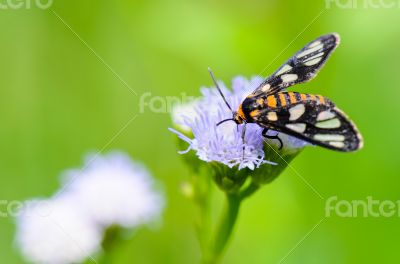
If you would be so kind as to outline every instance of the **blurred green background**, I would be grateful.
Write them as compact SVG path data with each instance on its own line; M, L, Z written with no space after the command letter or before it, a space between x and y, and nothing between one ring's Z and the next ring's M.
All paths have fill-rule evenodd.
M59 173L65 169L82 165L82 156L92 150L125 150L135 159L143 161L165 186L168 202L163 225L158 231L140 229L133 239L120 246L114 254L112 263L196 263L201 257L193 226L196 217L194 205L181 194L178 186L188 178L189 171L177 153L176 139L167 129L171 124L169 113L154 113L147 108L139 114L140 96L149 91L155 96L199 95L199 87L212 84L206 68L211 65L218 77L228 84L235 75L249 77L258 74L273 61L271 66L262 72L263 77L272 72L292 54L317 36L331 32L341 33L342 44L317 79L306 85L295 87L297 91L323 94L338 104L357 124L365 139L363 151L351 154L338 153L320 148L308 148L291 164L325 199L334 196L348 200L360 200L370 196L378 200L396 200L400 199L399 120L400 77L399 72L400 11L399 7L345 9L334 6L328 10L324 1L253 0L245 1L131 1L55 0L50 9L0 10L0 85L1 127L0 131L1 167L0 199L9 201L51 196L59 186ZM293 170L288 169L276 181L264 188L244 203L233 239L223 263L279 263L282 259L286 263L394 263L399 260L400 224L399 217L383 218L328 218L315 227L324 217L325 204ZM13 244L14 228L13 218L0 218L0 262L10 264L25 263ZM139 95L135 95L112 71L119 75ZM216 202L222 197L216 190ZM138 118L128 123L136 113Z

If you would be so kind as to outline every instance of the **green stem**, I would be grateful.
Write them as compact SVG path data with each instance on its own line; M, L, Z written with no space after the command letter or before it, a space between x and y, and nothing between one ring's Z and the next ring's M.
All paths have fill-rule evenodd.
M113 254L116 249L117 245L122 241L121 236L122 231L120 227L116 226L112 226L106 229L105 233L104 238L102 242L103 253L99 260L98 259L98 263L103 264L109 264L113 262L112 260L113 258Z
M260 187L260 185L254 182L251 182L251 183L247 188L240 192L239 196L241 200L243 200L250 196L257 191Z
M202 254L204 255L208 248L208 239L210 234L211 228L210 208L211 186L211 177L203 177L202 173L198 173L200 174L192 177L192 185L195 187L193 199L198 208L199 219L196 223L196 228L197 236L201 250Z
M240 206L241 202L241 197L236 193L226 193L227 201L227 205L224 211L220 220L218 228L209 253L205 258L204 263L217 263L221 256L228 242L231 235L238 216Z

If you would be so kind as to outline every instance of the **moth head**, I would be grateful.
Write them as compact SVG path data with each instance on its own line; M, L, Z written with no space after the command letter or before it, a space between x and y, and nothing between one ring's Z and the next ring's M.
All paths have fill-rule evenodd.
M228 119L222 120L221 122L217 123L217 127L218 126L224 123L229 121L233 121L237 124L239 125L240 124L244 123L244 120L242 116L237 112L233 112L233 117Z
M241 116L239 112L233 112L233 121L237 124L242 124L244 122L244 118Z

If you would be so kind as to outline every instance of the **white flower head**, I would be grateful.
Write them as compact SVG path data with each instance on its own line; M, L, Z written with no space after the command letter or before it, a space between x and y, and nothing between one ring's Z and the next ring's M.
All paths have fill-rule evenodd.
M32 262L43 264L65 264L81 262L90 257L99 250L102 238L102 232L77 204L66 196L63 196L46 200L33 200L28 202L17 218L17 227L16 242L25 257Z
M146 168L142 165L131 160L126 154L115 152L104 156L88 156L82 170L70 170L65 173L65 178L67 186L67 192L74 197L95 221L104 226L117 225L128 228L136 227L136 226L150 222L159 218L164 206L164 198L160 192L155 188L155 182Z

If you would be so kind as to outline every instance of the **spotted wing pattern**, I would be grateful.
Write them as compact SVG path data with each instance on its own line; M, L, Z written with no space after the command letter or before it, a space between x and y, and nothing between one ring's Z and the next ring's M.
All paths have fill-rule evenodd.
M254 108L249 114L252 121L267 129L271 129L291 135L313 144L322 146L327 148L345 152L354 151L362 147L363 141L361 136L354 124L349 120L347 116L328 99L318 95L303 94L291 92L283 92L268 96L264 104L268 104L268 107L264 107Z
M276 93L290 86L308 81L314 78L318 72L325 64L328 58L340 43L340 38L338 34L332 33L320 37L311 42L298 52L285 63L274 73L263 82L250 96L257 96L266 92L268 95Z

